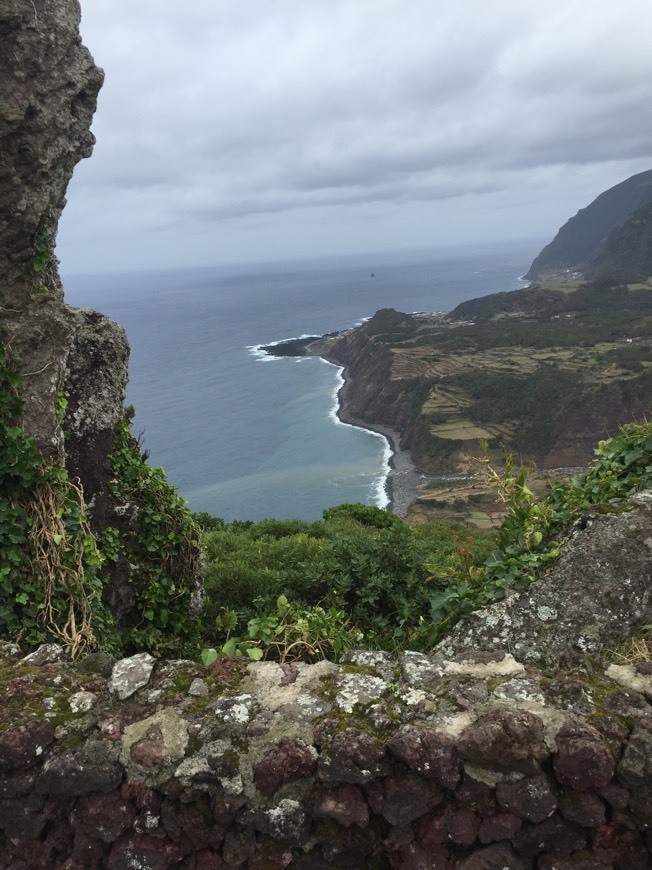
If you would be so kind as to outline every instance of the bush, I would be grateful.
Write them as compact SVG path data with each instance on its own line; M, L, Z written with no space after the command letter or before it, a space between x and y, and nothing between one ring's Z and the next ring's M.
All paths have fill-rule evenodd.
M217 641L226 642L228 630L242 636L246 623L274 612L279 596L285 596L292 608L305 611L317 608L350 615L352 629L362 632L367 646L395 649L409 644L424 645L420 625L431 617L431 591L426 582L428 571L425 564L447 559L460 547L472 550L478 559L486 556L490 548L491 537L470 527L445 523L434 523L412 529L396 516L376 508L363 505L344 505L326 510L324 521L293 526L307 530L275 538L266 533L277 527L275 521L263 521L245 529L235 529L231 526L207 534L206 614L203 622L206 640L213 644ZM236 624L227 628L221 621L225 611L235 614Z
M390 528L403 524L399 517L380 508L359 503L345 503L326 509L323 513L324 521L343 520L352 520L364 526L375 528Z

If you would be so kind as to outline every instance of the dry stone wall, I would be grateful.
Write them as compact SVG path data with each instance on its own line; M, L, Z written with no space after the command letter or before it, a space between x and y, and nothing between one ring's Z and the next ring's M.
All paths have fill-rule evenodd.
M504 651L448 658L407 652L397 660L382 652L350 652L342 663L286 664L225 659L208 668L186 661L158 663L146 653L116 662L98 653L71 664L57 646L46 646L25 657L15 644L2 646L3 707L0 716L0 865L15 870L42 868L328 868L647 868L652 842L652 667L614 666L552 676L525 665Z

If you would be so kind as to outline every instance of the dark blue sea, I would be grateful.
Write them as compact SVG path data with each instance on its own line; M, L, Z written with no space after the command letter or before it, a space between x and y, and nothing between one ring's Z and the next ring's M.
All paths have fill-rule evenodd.
M356 325L384 306L408 312L449 310L465 299L524 286L520 279L539 247L520 243L511 246L412 254L359 257L269 265L207 268L193 270L86 276L62 274L69 304L99 309L126 327L132 349L128 401L137 407L135 430L141 432L152 463L163 467L191 508L230 520L275 517L319 518L326 507L352 500L384 506L388 451L385 438L341 423L335 418L336 392L341 382L340 369L318 359L269 358L256 349L260 345L307 334L322 334Z

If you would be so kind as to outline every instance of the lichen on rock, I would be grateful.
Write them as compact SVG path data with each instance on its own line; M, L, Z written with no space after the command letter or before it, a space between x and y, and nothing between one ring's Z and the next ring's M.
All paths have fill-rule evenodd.
M507 648L520 660L553 669L562 661L589 655L596 657L627 639L638 629L652 622L652 492L645 491L632 496L629 510L593 516L582 531L573 535L565 542L558 562L523 593L516 593L468 617L458 624L437 647L444 655L459 657L466 650L499 650Z

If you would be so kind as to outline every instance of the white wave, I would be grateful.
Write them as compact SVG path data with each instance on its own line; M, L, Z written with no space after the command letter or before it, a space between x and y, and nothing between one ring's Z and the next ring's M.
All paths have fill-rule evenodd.
M265 345L257 345L255 346L246 346L246 348L255 359L261 362L269 362L283 359L283 357L271 354L262 349Z
M329 414L330 419L337 425L360 429L383 441L384 445L382 461L383 472L377 476L372 486L373 499L376 506L386 508L389 503L386 484L390 469L390 461L394 452L388 438L383 434L364 427L342 421L338 415L340 405L338 395L341 388L344 384L343 367L322 359L325 364L333 366L337 369L337 381L332 396L332 402Z
M375 506L385 510L389 505L390 501L387 491L386 482L387 484L387 473L384 476L377 479L372 489Z
M282 359L287 359L289 355L274 355L263 348L273 347L295 341L316 337L311 333L262 343L251 346L245 346L252 356L261 362L274 361ZM300 361L305 357L296 357Z

